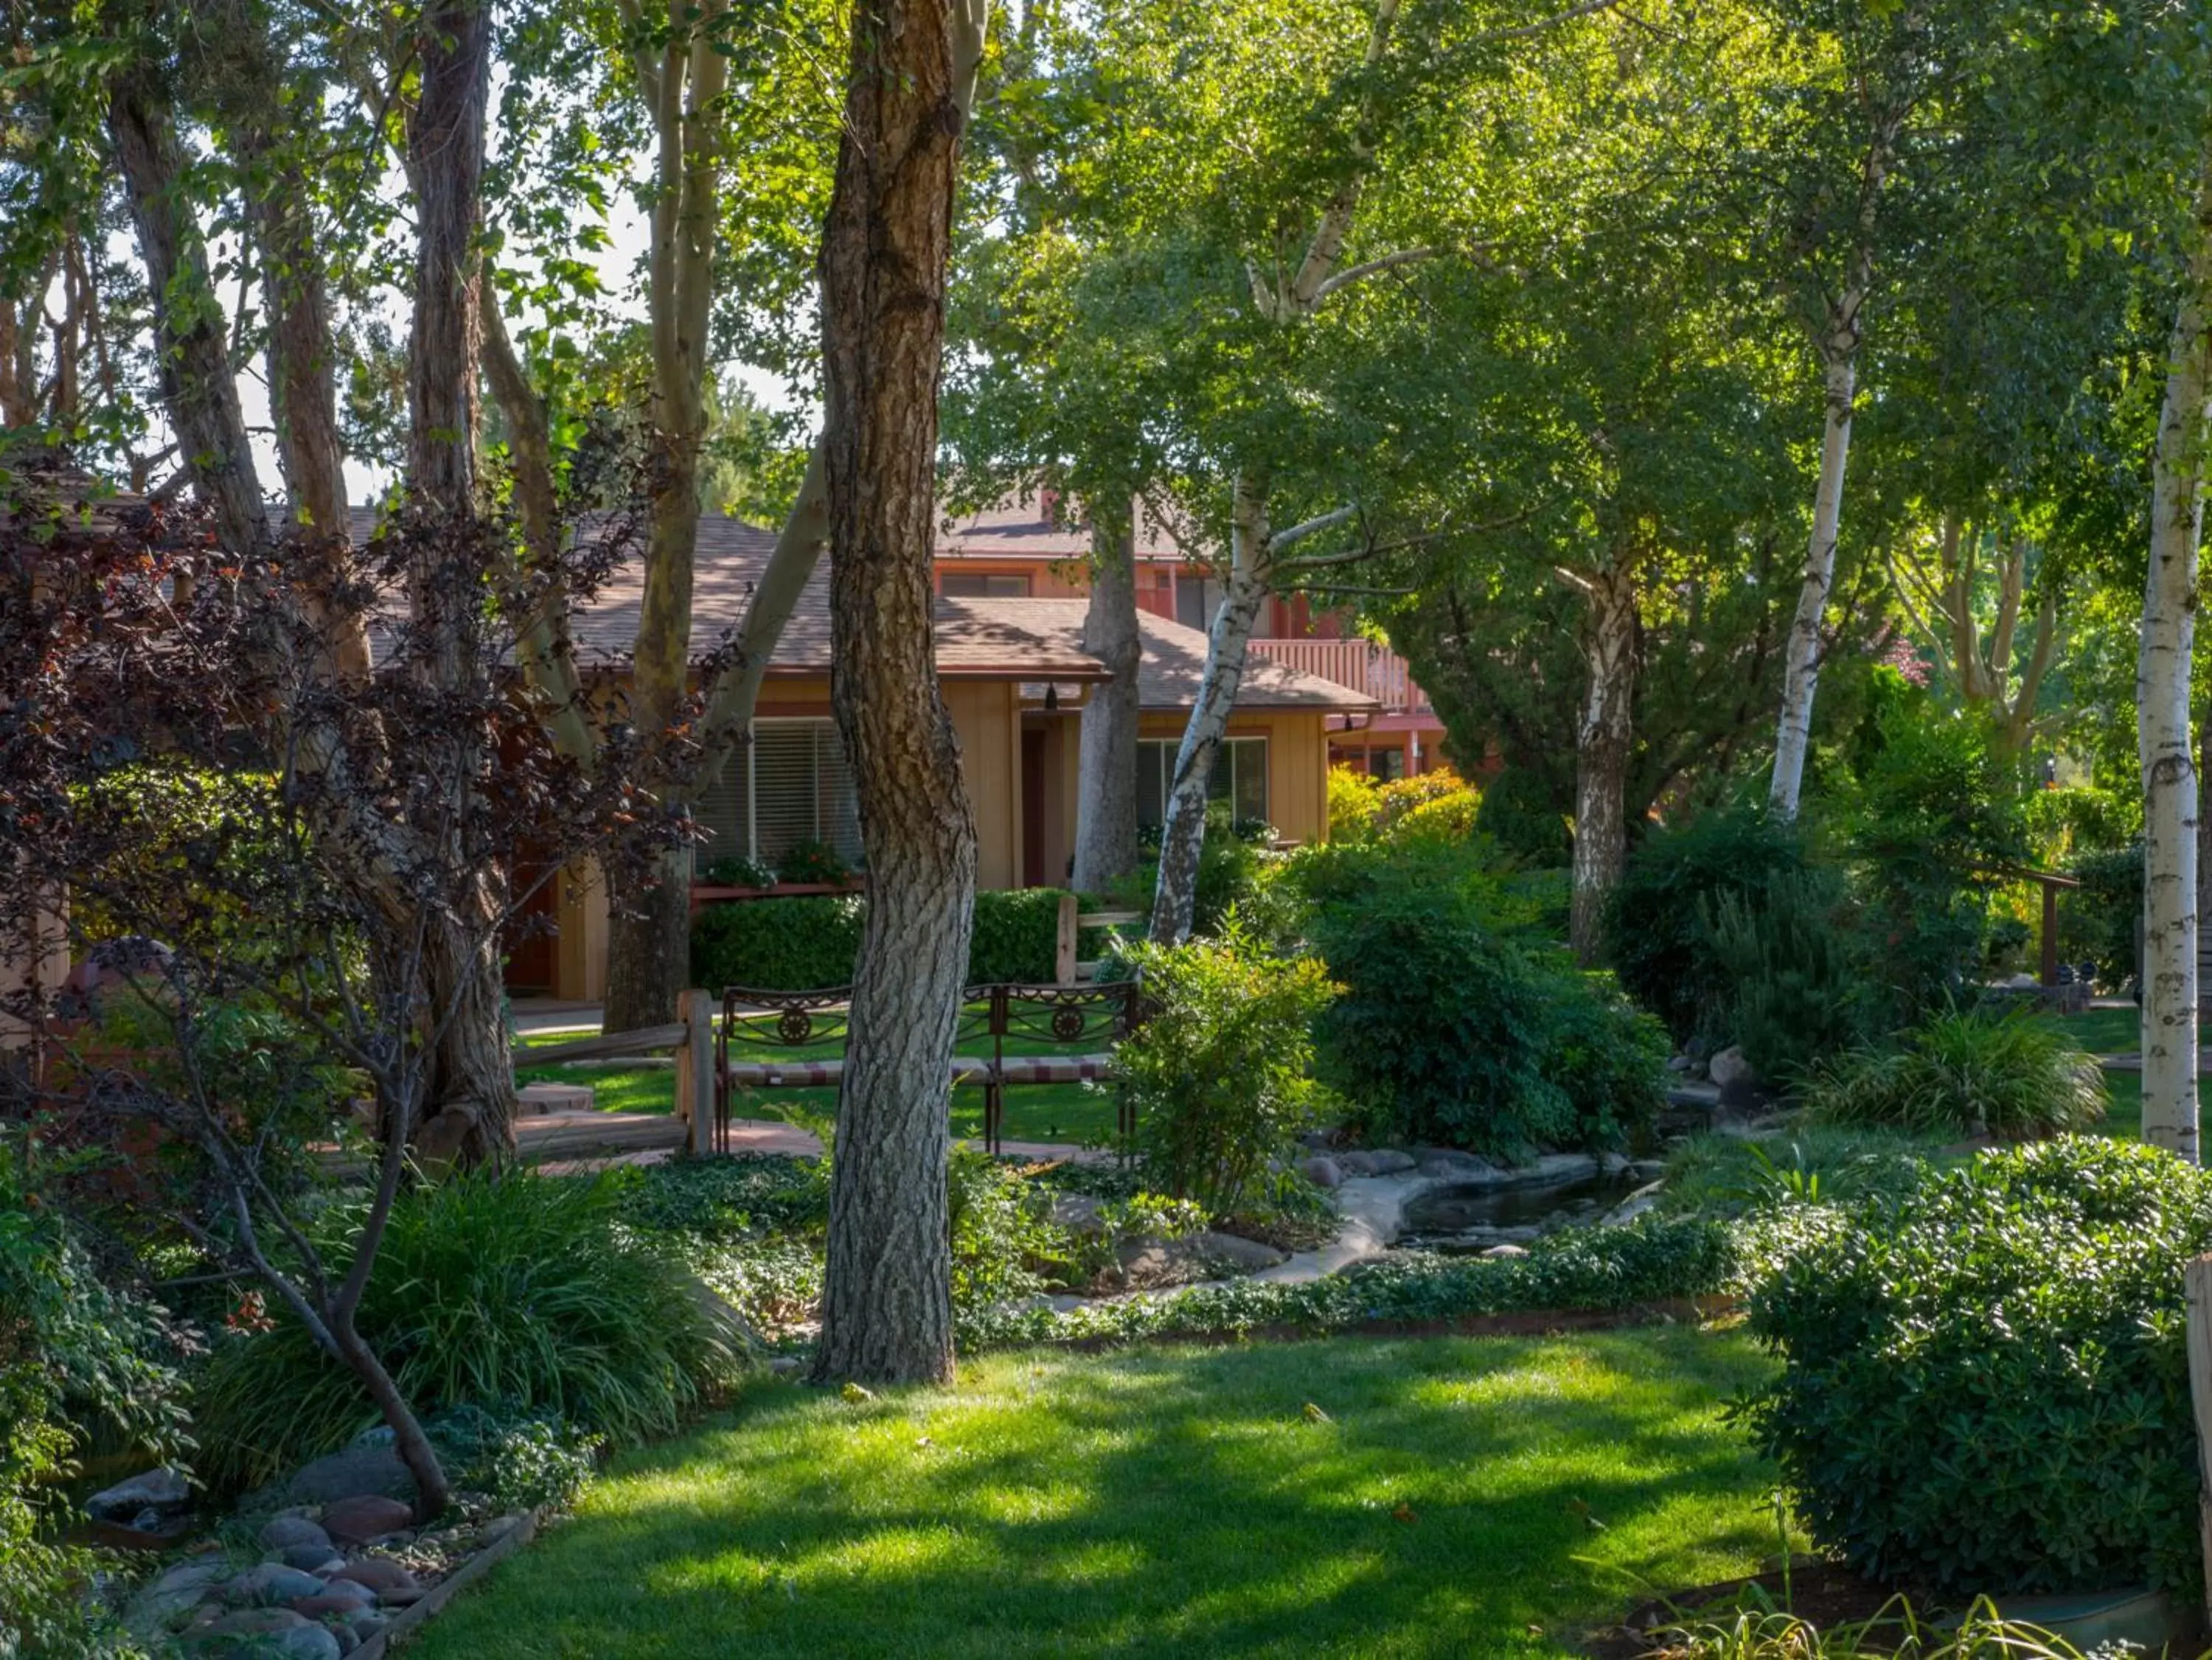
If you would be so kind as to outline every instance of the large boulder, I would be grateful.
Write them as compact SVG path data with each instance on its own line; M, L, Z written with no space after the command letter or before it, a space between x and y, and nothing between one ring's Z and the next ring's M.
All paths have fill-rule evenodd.
M288 1603L297 1598L316 1595L323 1590L323 1581L315 1575L278 1563L264 1563L241 1572L223 1583L221 1588L222 1599L235 1607L260 1607Z
M189 1481L175 1469L163 1465L142 1473L93 1495L84 1505L88 1513L100 1520L128 1522L150 1510L163 1518L190 1509L193 1496Z
M272 1518L258 1530L258 1540L263 1549L281 1552L299 1547L318 1547L330 1554L332 1542L325 1529L315 1522L301 1516L286 1515Z
M1334 1159L1325 1155L1317 1154L1302 1160L1298 1167L1302 1174L1315 1185L1324 1190L1333 1190L1340 1186L1345 1178L1345 1172Z
M404 1501L370 1493L337 1499L324 1506L321 1524L332 1540L341 1544L359 1545L407 1528L412 1520L412 1508Z
M1709 1063L1708 1076L1716 1087L1725 1091L1735 1082L1755 1082L1755 1074L1738 1045L1731 1045L1713 1054Z
M365 1440L306 1464L278 1487L263 1496L270 1510L295 1506L326 1505L343 1499L368 1494L411 1501L416 1497L416 1483L388 1443Z

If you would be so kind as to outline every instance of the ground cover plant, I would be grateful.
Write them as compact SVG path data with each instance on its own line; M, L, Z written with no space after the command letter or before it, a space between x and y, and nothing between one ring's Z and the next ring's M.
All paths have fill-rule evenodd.
M578 1655L666 1657L797 1652L832 1657L1005 1655L1548 1656L1618 1608L1626 1584L1698 1583L1750 1571L1773 1545L1770 1469L1723 1425L1718 1401L1761 1378L1765 1365L1740 1338L1673 1326L1546 1339L1433 1339L970 1358L952 1390L858 1400L764 1382L726 1420L621 1462L585 1496L578 1516L442 1615L421 1640L424 1660L544 1654L545 1633Z
M1747 1426L1781 1465L1814 1540L1875 1576L1969 1592L2086 1589L2148 1583L2193 1598L2199 1582L2197 1468L2185 1346L2183 1264L2212 1244L2212 1177L2155 1149L2081 1136L1990 1154L1927 1177L1893 1209L1861 1213L1851 1225L1810 1231L1753 1288L1751 1330L1783 1360L1783 1370L1747 1402Z

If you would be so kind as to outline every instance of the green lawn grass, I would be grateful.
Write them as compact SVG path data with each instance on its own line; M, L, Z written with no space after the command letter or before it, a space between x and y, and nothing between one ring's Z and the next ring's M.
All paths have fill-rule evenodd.
M1111 1095L1073 1083L1016 1087L1006 1092L1002 1135L1011 1140L1085 1143L1109 1142L1114 1133L1116 1111ZM674 1110L674 1075L672 1068L524 1067L517 1069L517 1083L547 1081L590 1086L598 1110L633 1113L672 1113ZM831 1115L836 1103L835 1088L747 1091L734 1107L737 1116L775 1119L802 1119ZM952 1092L952 1132L960 1137L980 1138L983 1133L983 1094L980 1088L967 1085ZM773 1051L781 1059L827 1059L842 1053L842 1039ZM526 1034L519 1040L526 1047L541 1047L576 1039L579 1033ZM1049 1052L1052 1045L1013 1037L1007 1043L1008 1053ZM961 1052L988 1053L988 1038L964 1041Z
M2133 1004L2124 1008L2092 1009L2077 1015L2056 1017L2057 1024L2084 1049L2096 1054L2133 1053L2140 1049L2141 1015Z
M442 1614L411 1651L428 1660L731 1657L1470 1657L1559 1655L1576 1630L1613 1618L1646 1587L1670 1588L1750 1572L1778 1548L1770 1499L1776 1475L1721 1418L1721 1403L1766 1365L1741 1336L1656 1327L1546 1339L1343 1340L1305 1344L999 1354L966 1362L952 1390L896 1392L861 1405L787 1383L757 1384L732 1412L684 1438L624 1458L585 1496L579 1514Z

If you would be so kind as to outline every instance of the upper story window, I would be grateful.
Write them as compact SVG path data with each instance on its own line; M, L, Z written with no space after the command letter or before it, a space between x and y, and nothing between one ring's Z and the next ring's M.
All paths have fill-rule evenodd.
M1031 577L1024 573L983 573L948 571L939 578L939 591L944 597L966 598L1025 598L1031 596Z
M1203 631L1208 629L1224 598L1224 586L1220 580L1200 573L1187 566L1178 572L1176 578L1176 619L1183 625Z

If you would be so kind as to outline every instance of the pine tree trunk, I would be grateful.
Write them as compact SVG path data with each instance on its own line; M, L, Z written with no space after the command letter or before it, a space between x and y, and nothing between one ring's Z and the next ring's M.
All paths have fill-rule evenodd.
M1825 611L1832 585L1856 388L1855 333L1852 351L1826 350L1826 406L1821 456L1812 528L1798 601L1785 648L1784 686L1769 805L1780 817L1793 818L1798 811L1820 663ZM1858 298L1849 295L1847 302L1855 316Z
M1269 536L1264 482L1250 475L1241 475L1234 489L1231 562L1222 602L1209 630L1208 655L1199 692L1179 748L1166 807L1150 936L1157 943L1178 944L1188 939L1194 924L1198 874L1205 835L1210 781L1242 682L1252 632L1267 591L1266 565Z
M2142 1054L2142 1132L2145 1141L2198 1160L2197 791L2190 721L2191 674L2207 453L2207 421L2212 418L2212 154L2209 154L2197 201L2187 282L2177 312L2154 462L2150 555L2141 628L2137 685L2139 748L2144 791L2145 874Z
M1585 966L1595 966L1602 952L1604 903L1622 872L1626 857L1626 783L1632 746L1633 709L1641 657L1641 632L1633 573L1616 566L1597 575L1588 586L1587 656L1589 678L1577 728L1577 811L1573 850L1571 942L1577 960Z
M871 892L839 1099L817 1378L886 1382L947 1382L953 1365L950 1285L948 1071L964 978L975 876L976 837L954 730L936 677L933 636L937 392L942 352L945 287L960 131L959 65L980 48L983 9L957 17L947 0L884 0L854 9L842 142L821 257L826 415L823 449L831 523L832 703L853 768Z
M1136 766L1139 726L1141 639L1136 601L1133 497L1116 492L1088 503L1091 525L1091 589L1082 639L1083 650L1105 665L1113 678L1094 687L1080 716L1078 803L1073 887L1079 893L1101 893L1136 869L1139 859L1136 810Z

